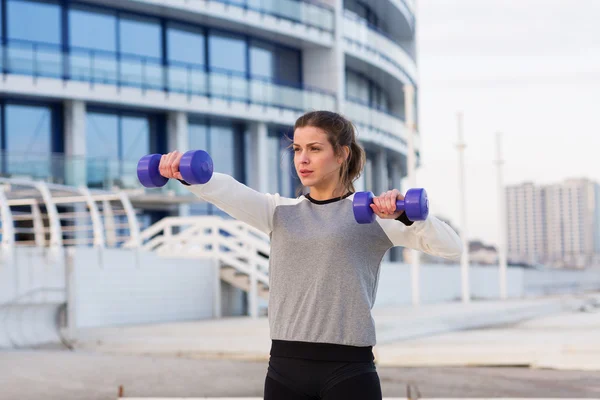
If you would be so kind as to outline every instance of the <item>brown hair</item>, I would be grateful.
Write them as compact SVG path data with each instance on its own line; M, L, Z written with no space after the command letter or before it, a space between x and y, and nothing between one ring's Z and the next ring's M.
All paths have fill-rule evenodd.
M343 146L349 147L349 154L340 169L340 180L341 186L344 191L340 196L348 192L354 192L355 190L353 182L360 177L362 170L364 166L366 157L364 149L359 145L356 139L356 129L353 123L338 113L327 111L312 111L306 113L297 119L294 128L294 132L297 128L308 127L314 127L322 129L326 134L336 156L343 156Z

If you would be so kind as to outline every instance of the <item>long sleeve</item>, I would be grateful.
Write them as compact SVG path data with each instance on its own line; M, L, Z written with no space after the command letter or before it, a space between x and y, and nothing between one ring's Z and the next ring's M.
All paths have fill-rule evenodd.
M263 194L239 182L229 175L218 173L214 173L210 181L202 185L187 185L186 188L201 199L213 204L220 209L234 218L249 224L269 235L273 228L273 216L276 206L283 201L287 203L297 202L297 199L291 199L283 198L277 194Z
M377 221L383 229L394 246L401 246L421 251L433 256L456 260L460 259L462 252L462 243L457 233L446 223L433 216L429 216L425 221L415 221L409 226L398 220L382 219L377 217Z

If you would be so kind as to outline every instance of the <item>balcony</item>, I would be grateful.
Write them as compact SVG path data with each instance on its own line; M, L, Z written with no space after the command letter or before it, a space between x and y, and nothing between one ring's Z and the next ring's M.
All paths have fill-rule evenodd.
M61 153L48 153L42 154L9 152L4 150L0 155L0 177L30 179L55 184L74 186L84 185L94 189L106 189L110 190L121 189L135 193L149 193L166 195L187 194L187 192L179 182L171 180L162 188L143 189L137 177L137 160L124 160L100 158L88 158L81 156L67 156Z
M399 153L406 154L408 149L407 142L407 135L405 123L399 116L385 111L373 108L359 100L347 98L344 107L344 113L351 116L358 129L358 139L365 142L369 142L394 150ZM418 135L414 135L414 146L416 152L419 148Z
M344 48L346 53L363 62L375 66L393 76L397 79L405 83L416 84L417 76L417 71L416 64L414 60L407 49L403 48L399 42L395 41L380 30L372 26L362 19L355 16L349 12L345 12L344 17L343 35L344 39Z
M320 45L331 45L334 39L335 19L333 8L315 1L305 0L170 0L167 7L164 0L136 0L133 4L137 10L153 14L163 14L167 8L169 14L179 19L194 23L206 23L206 16L219 21L218 26L222 28L246 31L254 34L267 31L305 41L310 41ZM112 1L116 6L127 7L129 2ZM92 0L101 4L106 6L106 1Z
M413 31L415 27L415 19L416 7L415 0L389 0L403 15L410 26Z
M270 117L267 109L273 109L272 115L281 114L280 109L301 112L310 108L335 110L335 94L302 85L292 85L267 78L228 70L210 69L203 65L185 64L181 63L166 65L157 59L84 49L72 49L66 54L59 46L21 41L10 41L2 54L1 64L4 72L8 77L0 86L0 91L56 97L73 98L111 103L128 103L134 106L222 114L251 119ZM10 76L23 76L28 78L11 80ZM238 105L237 109L230 108L232 103Z

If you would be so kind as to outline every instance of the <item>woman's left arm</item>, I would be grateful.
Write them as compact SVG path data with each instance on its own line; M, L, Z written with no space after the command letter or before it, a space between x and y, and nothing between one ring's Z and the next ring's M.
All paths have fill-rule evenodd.
M405 198L398 190L391 190L375 198L372 208L377 216L376 220L385 232L394 246L401 246L421 251L433 256L456 260L460 259L463 249L461 240L457 233L446 223L431 215L425 221L409 221L404 212L392 212L395 207L395 200Z

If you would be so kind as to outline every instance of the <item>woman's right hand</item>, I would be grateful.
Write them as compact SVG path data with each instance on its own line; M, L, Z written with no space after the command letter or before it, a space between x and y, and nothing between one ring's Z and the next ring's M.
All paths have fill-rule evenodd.
M179 170L180 163L183 153L178 151L174 151L167 154L163 154L160 161L159 166L159 171L162 176L166 178L172 179L184 180Z

